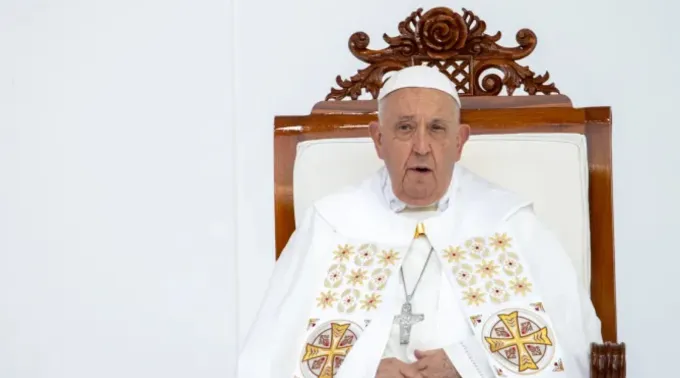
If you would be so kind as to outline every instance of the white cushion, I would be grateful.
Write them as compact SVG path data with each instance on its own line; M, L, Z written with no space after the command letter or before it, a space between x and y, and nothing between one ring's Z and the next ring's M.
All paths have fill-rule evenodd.
M488 180L516 192L533 201L539 218L552 229L563 244L587 288L590 286L590 248L587 151L585 137L580 134L550 133L546 134L504 134L472 136L466 145L460 163ZM315 200L344 186L359 183L384 165L377 156L371 138L351 138L347 139L327 139L302 142L298 144L293 178L296 221Z

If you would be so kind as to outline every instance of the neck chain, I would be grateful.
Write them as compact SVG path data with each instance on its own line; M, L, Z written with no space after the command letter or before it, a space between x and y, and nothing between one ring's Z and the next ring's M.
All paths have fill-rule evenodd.
M421 280L429 262L431 256L433 252L432 248L429 253L425 263L422 269L419 277L410 295L407 292L405 279L404 277L403 266L400 268L401 278L404 285L404 292L406 299L406 303L410 303L414 295L419 283Z

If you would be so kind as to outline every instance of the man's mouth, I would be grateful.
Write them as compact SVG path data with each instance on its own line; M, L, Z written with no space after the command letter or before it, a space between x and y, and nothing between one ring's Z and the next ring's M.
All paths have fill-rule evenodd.
M419 173L427 173L431 172L431 169L427 167L414 167L410 169Z

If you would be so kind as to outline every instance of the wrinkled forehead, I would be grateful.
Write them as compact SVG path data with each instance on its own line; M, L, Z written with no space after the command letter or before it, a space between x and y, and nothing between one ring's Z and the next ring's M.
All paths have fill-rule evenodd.
M459 119L459 109L456 101L448 94L440 90L428 88L417 88L402 88L391 93L379 101L378 106L378 114L381 121L407 116L426 119L431 118L438 118L456 121Z

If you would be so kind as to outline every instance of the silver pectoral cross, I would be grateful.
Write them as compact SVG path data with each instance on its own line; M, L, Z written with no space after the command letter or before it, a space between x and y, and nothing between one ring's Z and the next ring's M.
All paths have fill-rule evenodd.
M400 344L404 345L409 343L410 339L410 335L412 326L424 320L424 314L412 314L412 305L408 302L402 306L401 314L396 316L394 321L399 323L400 333Z

